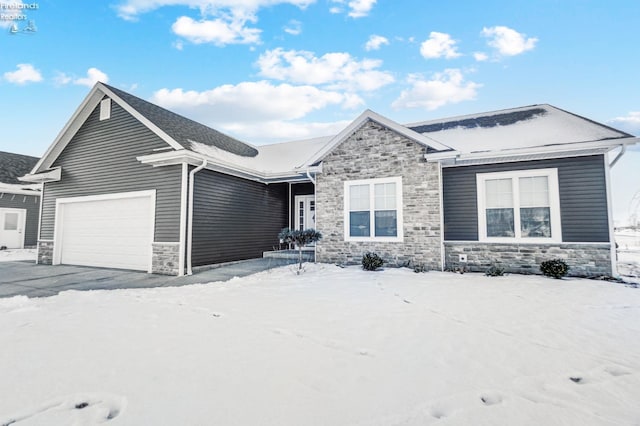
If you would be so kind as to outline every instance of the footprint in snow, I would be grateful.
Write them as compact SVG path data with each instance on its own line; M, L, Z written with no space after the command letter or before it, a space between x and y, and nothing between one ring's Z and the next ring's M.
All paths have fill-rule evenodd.
M502 396L499 393L495 392L484 392L480 397L480 399L483 404L488 406L498 404L502 402L503 400Z
M116 418L121 414L126 405L126 398L110 394L91 394L79 394L56 398L31 409L20 412L0 420L0 426L18 426L24 422L30 424L98 424L107 422Z

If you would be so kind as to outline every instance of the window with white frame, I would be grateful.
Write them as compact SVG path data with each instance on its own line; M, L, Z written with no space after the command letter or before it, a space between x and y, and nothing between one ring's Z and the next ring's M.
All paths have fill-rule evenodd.
M560 210L558 184L557 169L536 169L538 170L515 171L477 174L478 213L479 239L485 241L554 242L561 242Z
M403 236L402 227L402 177L385 178L351 181L345 181L344 186L344 216L345 224L344 229L345 241L402 241Z

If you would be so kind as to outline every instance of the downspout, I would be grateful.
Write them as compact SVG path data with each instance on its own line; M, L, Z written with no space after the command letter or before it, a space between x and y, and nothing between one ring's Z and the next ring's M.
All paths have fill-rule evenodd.
M621 145L621 150L611 163L610 162L609 166L611 169L624 154L625 154L626 150L626 145Z
M195 174L203 169L207 166L207 160L203 158L203 163L199 166L192 170L189 174L189 191L188 214L187 246L187 275L193 275L192 266L192 253L193 231L193 209L194 201L193 201Z

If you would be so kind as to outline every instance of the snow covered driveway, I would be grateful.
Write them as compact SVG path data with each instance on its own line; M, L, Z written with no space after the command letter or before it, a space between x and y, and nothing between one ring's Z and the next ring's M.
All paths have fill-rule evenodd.
M640 290L623 285L579 279L555 280L537 276L486 277L475 274L430 273L416 274L406 269L365 272L356 267L344 269L328 265L307 265L307 273L298 277L285 267L222 283L181 287L62 293L45 299L10 298L0 300L0 424L29 425L109 424L114 425L471 425L636 425L640 423Z

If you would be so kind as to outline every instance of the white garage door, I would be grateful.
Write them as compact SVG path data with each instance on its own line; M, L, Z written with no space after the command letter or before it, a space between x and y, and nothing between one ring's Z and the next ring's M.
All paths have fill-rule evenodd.
M55 245L58 252L59 263L66 264L105 267L148 271L150 266L153 234L153 218L152 214L154 207L153 196L148 194L141 196L127 194L112 195L107 199L90 199L84 202L82 198L67 200L59 200L57 226L59 227Z

